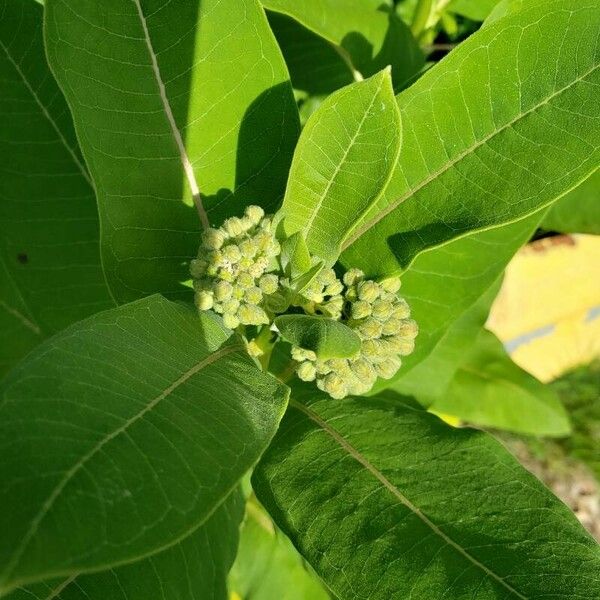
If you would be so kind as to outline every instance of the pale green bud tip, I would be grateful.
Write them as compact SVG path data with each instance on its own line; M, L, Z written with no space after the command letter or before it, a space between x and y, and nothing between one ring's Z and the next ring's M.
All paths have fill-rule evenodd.
M210 228L203 232L202 237L202 241L205 248L213 250L216 250L222 247L225 241L225 234L221 230Z
M237 217L231 217L223 222L223 228L227 234L231 237L237 237L246 231L246 223L241 219Z
M236 281L237 285L243 288L249 288L254 286L255 281L253 277L249 273L241 272Z
M190 263L190 274L193 279L198 279L204 275L206 271L207 263L204 259L193 259Z
M210 310L213 306L214 302L214 298L212 292L204 290L200 290L196 295L196 304L199 310L205 311Z
M223 256L226 260L230 262L235 263L239 262L241 258L241 254L240 250L236 244L232 244L225 246L222 251Z
M363 322L359 325L358 330L363 339L374 339L379 338L382 334L382 324L377 320L372 318L368 318Z
M346 286L351 286L356 284L364 278L364 274L361 270L356 268L352 268L344 274L343 281Z
M297 374L300 379L304 381L314 381L316 377L316 369L314 363L309 361L305 361L297 367Z
M277 276L272 274L268 274L262 276L259 281L259 286L263 292L268 295L277 292L279 286L279 282Z
M372 303L379 297L380 293L380 289L377 283L370 280L359 282L357 287L357 291L359 300L361 300Z
M265 312L259 306L248 304L242 304L237 313L237 317L242 324L252 325L269 324L269 319Z
M234 329L239 326L240 322L236 315L235 315L228 313L223 315L223 321L225 326L230 329Z
M372 315L376 318L382 320L386 320L391 317L394 309L392 302L385 300L378 300L373 304L372 311Z
M389 293L396 294L399 290L401 286L401 282L399 278L395 277L391 277L382 281L380 284L383 289Z
M262 291L257 287L251 287L246 290L244 296L244 298L248 304L258 305L262 301L263 297Z
M299 362L302 362L306 360L312 361L316 361L317 358L316 355L313 351L307 350L294 346L291 350L291 354L293 359Z
M383 361L374 365L376 371L379 377L386 379L391 379L397 372L401 365L401 361L396 357L391 357Z
M413 339L417 337L418 331L418 325L414 320L410 319L406 319L401 322L396 333L406 338Z
M253 225L258 225L264 216L264 212L262 208L255 205L250 205L245 210L245 215L248 219Z
M372 308L368 302L364 301L355 301L351 306L351 315L350 315L352 319L361 319L370 316Z
M331 373L318 383L322 384L318 387L335 399L341 399L347 396L348 390L344 380L342 377L334 373Z
M214 287L214 295L216 300L220 302L227 300L232 297L233 287L229 282L223 281L218 281Z

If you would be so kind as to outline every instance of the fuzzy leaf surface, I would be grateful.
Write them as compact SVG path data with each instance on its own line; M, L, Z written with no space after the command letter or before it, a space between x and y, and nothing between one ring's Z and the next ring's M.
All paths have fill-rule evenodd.
M165 600L228 600L227 577L236 555L244 504L240 493L236 489L216 510L202 526L184 540L165 550L148 558L103 572L88 574L36 584L19 589L6 596L6 600L102 600L146 600L154 598L159 590Z
M156 553L192 533L223 501L269 443L285 408L287 391L271 377L262 373L248 356L243 342L232 335L215 316L197 312L156 295L94 316L71 327L40 346L7 377L0 391L0 445L2 449L0 505L0 593L27 583L94 570L103 570Z
M44 52L42 29L43 7L30 0L0 0L0 309L0 376L46 337L73 323L113 304L108 292L100 262L98 217L93 189L77 144L68 107L48 68Z
M401 600L411 597L432 600L519 600L549 597L594 600L600 593L600 547L584 530L570 510L534 477L494 438L477 430L452 428L401 397L388 392L380 397L336 401L307 389L296 392L276 437L254 472L253 484L260 501L337 597L346 599Z
M353 357L360 351L361 339L352 329L340 322L326 317L306 315L284 315L275 318L274 322L285 340L301 348L315 352L319 358L326 360L332 358L342 358Z
M329 96L309 119L301 135L294 156L281 214L284 219L285 232L289 235L301 231L311 253L331 264L337 260L342 243L354 226L358 218L365 213L381 194L388 183L399 154L401 138L401 125L388 71L383 71L367 80L350 85Z
M448 388L434 403L431 408L438 412L455 416L468 423L531 435L564 437L571 432L569 419L556 393L550 388L516 365L507 354L498 338L490 331L482 329L473 341L470 351L458 369Z
M219 225L225 216L241 213L246 204L260 204L270 212L281 200L299 127L297 112L285 64L257 0L240 0L230 4L215 0L162 2L157 0L47 0L46 5L46 41L50 65L69 102L84 155L96 187L102 226L102 255L109 284L119 302L127 302L158 291L169 297L188 296L179 282L189 279L187 261L196 254L199 243L199 219L192 202L200 194L210 222Z
M475 33L398 97L403 123L403 147L389 187L344 243L343 264L360 267L370 275L385 276L404 270L421 251L472 231L493 227L520 219L546 206L590 175L600 164L600 70L600 4L594 0L553 0L502 19Z

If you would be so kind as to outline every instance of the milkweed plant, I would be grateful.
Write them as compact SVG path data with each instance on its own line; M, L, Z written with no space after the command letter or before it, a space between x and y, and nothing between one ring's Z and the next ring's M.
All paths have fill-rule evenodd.
M555 438L571 435L570 419L555 391L518 367L485 324L509 260L539 230L600 233L598 203L581 201L597 192L600 160L600 5L597 0L167 0L0 0L0 253L0 598L50 600L319 600L600 599L600 549L569 509L519 463L489 430Z

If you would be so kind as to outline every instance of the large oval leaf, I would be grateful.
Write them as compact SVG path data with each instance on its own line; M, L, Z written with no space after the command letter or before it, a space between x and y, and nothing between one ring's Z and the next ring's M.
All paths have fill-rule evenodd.
M195 255L199 244L198 217L192 203L202 197L204 219L218 224L227 213L240 212L244 204L259 204L271 211L281 199L299 127L297 112L285 65L258 0L240 0L235 2L175 0L161 4L152 0L48 0L46 4L46 39L49 61L73 111L78 135L97 190L102 224L102 254L109 284L119 301L124 302L158 291L170 296L181 296L185 290L177 283L188 279L186 260Z
M147 600L156 598L159 593L166 600L228 600L227 585L227 576L235 558L238 544L240 523L243 517L243 498L236 489L223 503L206 522L185 540L157 554L134 563L102 572L69 577L31 585L17 590L7 596L5 600Z
M286 389L257 368L247 354L243 343L230 335L217 318L208 314L200 317L189 309L156 296L94 316L72 327L42 345L8 377L0 390L0 479L3 483L0 493L0 591L35 580L106 568L143 557L178 541L199 526L225 498L266 447L274 433L285 406Z
M499 442L481 431L453 428L396 395L335 401L309 390L294 399L277 435L254 474L254 487L259 499L337 596L344 599L403 600L409 598L467 600L533 599L546 597L594 600L600 596L600 547L584 530L570 510L514 459Z
M599 76L600 47L597 43L600 5L596 0L553 0L499 20L470 37L398 98L404 126L402 154L388 189L345 243L344 264L360 267L371 275L387 275L404 269L420 251L469 232L511 222L547 205L588 176L600 164Z
M281 214L287 236L301 231L312 254L332 264L338 259L341 245L360 217L365 213L381 194L389 181L400 150L400 117L394 97L389 72L384 71L367 80L350 85L328 97L308 121L302 133L295 152Z
M30 0L0 0L0 284L0 376L43 339L70 324L112 305L100 263L98 218L93 188L79 151L67 105L50 72L45 59L42 31L43 7Z

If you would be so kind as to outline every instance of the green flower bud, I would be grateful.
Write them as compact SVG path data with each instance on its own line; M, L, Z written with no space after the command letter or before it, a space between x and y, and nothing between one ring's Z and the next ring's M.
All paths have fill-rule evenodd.
M382 335L393 335L397 334L400 330L404 321L403 319L397 319L392 317L386 321L383 325L382 330Z
M343 277L343 283L349 287L354 285L358 283L364 277L364 273L360 269L352 268L345 273Z
M221 302L229 299L232 295L233 290L233 286L229 282L220 280L216 283L214 287L214 296L217 301Z
M367 302L372 303L379 297L380 293L380 289L377 283L370 280L362 281L357 285L357 294L359 299Z
M336 279L334 282L327 285L324 290L324 294L327 296L335 296L340 294L343 290L343 286L342 282Z
M327 285L335 283L337 279L334 269L324 269L318 274L317 280L323 285Z
M345 378L352 377L353 374L350 368L348 360L339 358L335 358L333 359L329 359L327 362L328 367L332 370L332 372L340 376Z
M193 259L190 263L190 274L193 279L198 279L204 275L206 271L207 263L206 259Z
M329 366L329 361L319 360L317 360L315 365L317 374L321 375L325 375L330 374L332 370L330 364Z
M304 381L314 381L316 377L316 369L314 363L309 361L305 361L298 366L296 371L299 378Z
M401 282L399 278L395 277L391 277L380 282L380 286L387 292L392 294L396 294L399 290L401 286Z
M249 304L258 305L262 301L263 297L263 293L259 287L251 287L246 290L244 296L245 301Z
M382 324L377 320L373 318L369 318L364 321L358 326L358 331L363 339L376 339L381 337L382 331Z
M232 298L222 303L224 313L233 315L236 314L240 306L240 302L236 299Z
M253 225L258 225L264 216L264 210L260 207L255 205L251 205L246 207L245 211L245 215Z
M406 338L402 336L393 336L386 338L386 342L388 349L388 354L398 354L404 356L411 354L413 352L415 344L414 339Z
M212 309L214 302L213 292L205 290L202 290L197 293L195 298L198 309L202 311L206 311Z
M245 289L247 288L244 288L238 285L236 285L232 290L232 298L236 299L236 300L240 301L244 298L245 294Z
M330 395L333 399L341 399L347 396L348 392L347 387L343 378L333 373L329 373L324 379L318 381L318 387Z
M235 314L227 313L226 312L223 316L223 321L225 326L230 329L234 329L239 326L240 323L239 320Z
M255 325L268 324L269 320L267 315L262 308L251 304L242 304L237 313L240 323L248 325Z
M259 286L264 294L273 294L278 291L279 283L277 275L268 274L260 277L259 282Z
M368 339L362 342L361 351L364 356L370 359L377 359L385 351L382 344L380 340L372 339Z
M296 346L293 346L291 349L292 358L298 362L302 362L306 360L312 361L316 361L317 358L315 353L312 351L303 349Z
M259 257L248 270L248 272L253 278L257 279L263 275L267 269L269 265L269 261L264 257Z
M344 301L341 296L336 296L321 305L321 312L325 315L337 320L341 317Z
M240 242L239 247L242 256L248 259L254 258L258 252L258 248L254 242L250 239L247 239Z
M222 247L225 241L226 237L224 232L218 229L210 228L203 232L202 237L202 242L204 247L210 250L216 250Z
M364 301L357 301L352 303L350 311L350 315L352 319L361 319L370 316L372 311L372 307L368 302Z
M370 362L362 358L350 361L350 367L355 376L360 380L370 385L372 384L376 376L375 372Z
M237 237L246 232L246 228L245 223L239 218L235 217L231 217L223 222L223 228L228 235L233 238Z
M379 299L373 303L372 312L373 317L383 321L389 319L392 314L394 309L391 301Z
M242 255L241 254L240 250L237 245L233 244L229 244L222 249L222 253L224 258L228 261L232 263L236 263L240 261Z
M384 379L391 379L397 372L401 365L401 361L396 357L391 357L383 361L374 365L376 371L378 376Z
M408 304L404 299L400 298L394 305L394 309L391 316L396 319L404 319L410 317L410 308Z
M397 334L406 338L413 339L417 336L418 332L418 328L417 324L414 320L410 319L404 319L396 332Z
M254 277L250 274L245 272L241 272L238 276L236 283L239 287L247 289L254 286L255 282Z

